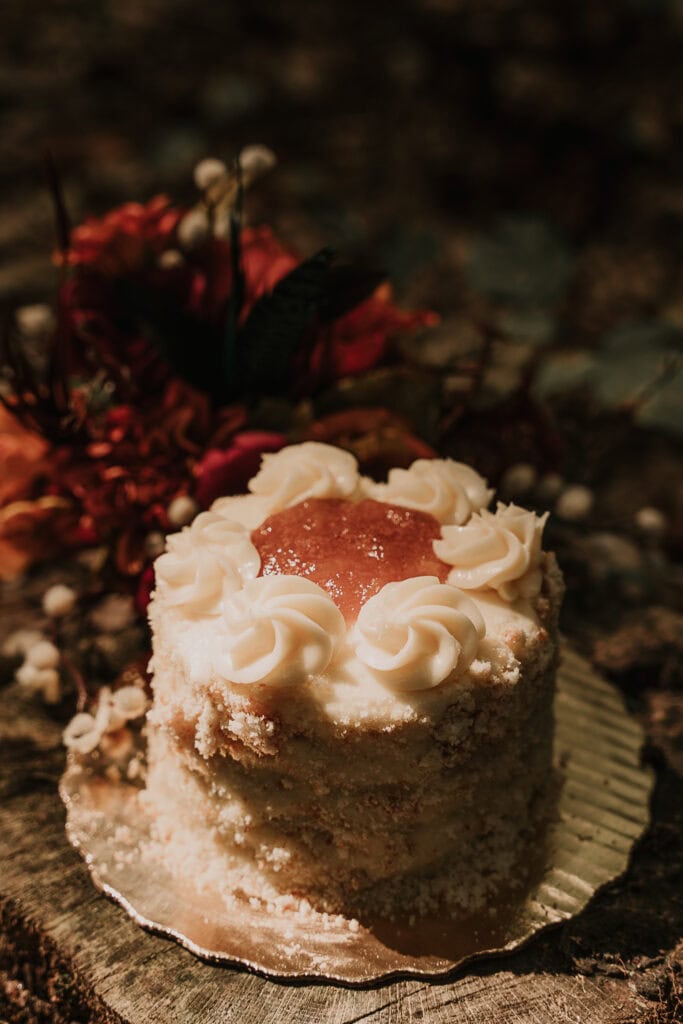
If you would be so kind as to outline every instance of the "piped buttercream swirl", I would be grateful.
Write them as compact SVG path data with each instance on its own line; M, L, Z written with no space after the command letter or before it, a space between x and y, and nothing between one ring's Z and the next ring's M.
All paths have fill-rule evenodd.
M433 542L435 554L443 561L453 566L448 578L449 583L464 590L494 589L506 600L511 601L521 597L530 598L537 595L542 585L541 556L542 533L548 513L540 517L518 506L499 503L495 513L484 510L479 514L475 513L465 525L442 526L442 538Z
M255 577L260 569L260 557L245 527L214 512L205 512L197 516L190 527L168 537L166 553L160 556L155 564L157 586L167 606L183 608L189 611L204 614L218 614L223 597L240 589L246 581Z
M493 495L484 478L469 466L449 459L418 459L407 469L394 468L389 472L387 484L369 483L366 487L368 494L377 500L418 510L432 515L441 523L464 523L472 513L486 506Z
M484 621L474 602L454 586L443 584L434 576L422 576L387 584L362 607L352 634L356 656L379 679L394 689L406 691L430 689L440 684L455 672L464 672L473 660L485 631Z
M312 498L334 498L351 499L357 490L360 480L357 461L351 453L332 446L316 442L305 442L298 445L289 446L278 452L264 455L259 472L248 484L250 492L268 499L271 512L278 511Z
M331 660L338 643L346 631L342 614L324 590L308 579L293 575L269 575L251 580L224 603L223 619L224 629L219 642L215 663L216 670L226 680L239 684L271 683L282 685L296 685L324 671Z

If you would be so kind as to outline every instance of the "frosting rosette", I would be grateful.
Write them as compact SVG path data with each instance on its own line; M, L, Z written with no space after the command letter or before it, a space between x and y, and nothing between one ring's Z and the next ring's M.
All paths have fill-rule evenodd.
M251 493L268 499L271 511L278 511L312 498L330 498L353 499L360 482L357 460L351 453L332 446L316 442L306 442L289 446L276 453L263 455L260 471L248 484Z
M417 459L408 469L394 468L388 473L388 482L384 484L367 484L367 490L370 496L377 500L406 507L430 514L440 522L461 524L467 521L472 513L488 505L494 492L487 487L487 481L471 467L450 459Z
M485 633L484 621L475 603L453 585L440 583L436 576L421 576L398 582L388 583L361 608L353 633L356 656L379 679L394 689L407 691L429 689L437 686L455 672L464 672L475 657L479 644Z
M506 600L511 601L520 597L531 598L538 594L542 585L541 556L542 535L548 513L539 518L534 513L513 504L507 506L499 502L495 514L485 510L479 514L475 513L465 525L442 526L442 538L433 542L435 554L443 561L453 566L448 578L449 583L464 590L494 589Z
M339 641L346 631L342 614L324 590L311 580L296 575L267 575L250 581L224 603L223 620L224 628L215 662L216 671L227 680L239 684L270 683L284 685L296 685L324 671L330 662Z
M167 538L167 551L156 560L155 569L157 585L163 593L166 605L202 614L216 614L220 609L220 603L223 597L240 589L246 580L254 578L260 570L260 558L245 527L214 512L205 512L197 516L191 526Z

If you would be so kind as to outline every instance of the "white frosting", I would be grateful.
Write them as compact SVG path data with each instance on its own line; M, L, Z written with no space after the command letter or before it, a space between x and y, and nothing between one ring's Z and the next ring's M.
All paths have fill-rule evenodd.
M464 523L472 513L488 505L494 492L487 488L485 479L469 466L449 459L418 459L407 469L397 468L390 470L387 484L371 483L365 487L369 495L377 500L410 508L431 514L441 523Z
M522 598L512 602L504 600L495 590L481 590L468 593L481 613L485 623L487 638L494 636L502 636L511 629L525 633L532 638L538 631L540 624L539 617L531 602Z
M254 578L260 570L260 557L245 527L212 511L198 515L190 527L170 536L167 541L167 551L155 563L157 585L167 605L202 614L217 614L223 597L240 589L246 580Z
M216 500L211 507L211 511L219 514L233 521L241 524L250 531L257 529L271 513L271 506L268 499L254 494L239 495L222 497Z
M266 683L296 685L324 671L331 660L339 640L346 632L342 614L324 590L312 581L296 575L267 575L247 582L243 589L224 602L223 630L216 634L216 650L214 665L219 675L231 682L241 684Z
M485 631L484 621L474 602L453 586L440 583L436 576L421 576L398 582L388 583L362 607L352 634L357 658L391 688L399 690L423 690L437 686L455 672L463 673L473 660Z
M156 562L157 590L152 612L156 633L163 631L183 658L190 678L198 682L217 677L234 684L299 685L315 677L316 694L333 683L390 694L423 691L419 701L430 699L426 693L445 681L459 679L490 644L539 627L532 605L542 582L541 534L546 520L515 506L499 505L495 514L482 510L492 493L479 473L453 460L417 460L408 470L392 469L387 485L359 478L356 460L349 452L311 441L265 456L248 494L220 499L183 531L168 538L168 550ZM442 524L441 539L433 542L436 555L452 567L447 585L428 575L389 584L365 603L347 637L343 616L325 590L305 577L275 574L260 578L260 556L249 536L270 514L309 498L338 498L353 501L365 496L433 514ZM471 591L474 602L462 590Z
M534 597L540 590L542 581L541 558L541 541L547 513L542 518L518 506L499 503L495 513L485 511L473 515L467 524L442 527L442 538L433 542L435 554L443 561L453 566L448 578L449 583L464 590L494 589L507 601Z
M278 511L312 498L353 498L360 482L357 461L351 453L332 446L315 442L307 442L286 447L278 452L263 455L260 471L249 483L249 490L254 494L267 498L272 512Z

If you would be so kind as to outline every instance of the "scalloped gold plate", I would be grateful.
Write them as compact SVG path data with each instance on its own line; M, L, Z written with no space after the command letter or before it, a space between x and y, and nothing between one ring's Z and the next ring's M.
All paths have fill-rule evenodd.
M415 922L364 921L356 932L343 923L322 924L287 915L276 916L243 903L229 912L219 895L195 892L190 873L185 883L139 852L150 839L150 822L136 797L139 790L127 783L110 780L99 771L70 762L61 781L60 792L67 809L67 836L85 859L95 886L122 906L139 925L173 939L203 959L256 971L276 979L306 979L360 985L404 977L439 978L472 959L504 954L519 947L543 929L577 915L599 889L625 872L632 848L649 823L649 803L654 781L652 769L641 766L642 730L629 716L619 693L570 648L564 648L555 705L556 729L554 759L560 780L556 812L539 844L540 859L524 892L497 895L495 904L475 915L422 919Z

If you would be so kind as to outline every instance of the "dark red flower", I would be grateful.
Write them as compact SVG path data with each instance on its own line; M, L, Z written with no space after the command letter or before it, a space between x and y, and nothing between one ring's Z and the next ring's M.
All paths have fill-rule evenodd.
M284 434L245 430L248 415L240 404L216 410L208 395L215 371L231 373L215 360L225 342L226 320L234 282L230 242L211 236L192 249L164 260L164 253L177 248L177 228L185 212L160 195L146 204L127 203L101 218L90 218L72 232L70 250L60 260L69 270L60 287L59 362L65 378L87 383L72 384L66 407L77 430L72 445L59 444L46 470L49 496L65 500L74 512L65 520L65 544L111 543L120 572L139 575L147 562L143 541L150 530L168 530L167 508L175 496L191 493L204 508L220 495L241 492L258 469L262 453L279 450L288 441ZM292 380L282 380L283 394L289 394L295 380L304 394L346 376L363 373L381 362L394 335L436 323L433 312L403 312L393 304L390 286L384 284L354 309L325 326L312 321L297 358L292 363ZM406 425L381 409L352 420L347 413L312 428L312 435L350 446L369 465L401 464L425 450ZM244 292L240 317L243 324L258 301L299 264L299 258L279 242L268 226L244 228L240 240ZM218 402L239 390L239 379L220 382L213 395ZM204 388L207 392L186 384L172 368L171 362ZM204 373L193 373L204 359Z
M193 471L197 461L208 448L226 444L245 422L245 411L240 405L214 412L207 397L175 379L167 384L161 396L145 403L119 405L98 417L90 417L86 424L87 436L72 444L59 447L50 462L48 493L68 498L79 511L76 524L65 538L65 544L110 542L114 547L117 569L128 575L138 575L146 563L145 538L150 531L166 532L170 526L166 509L175 497L192 492L194 485Z
M155 583L155 574L153 565L148 565L141 574L135 596L135 604L139 613L144 616L148 606Z
M378 287L370 297L346 314L338 319L327 330L322 330L312 349L310 367L313 377L325 381L333 381L342 377L361 374L375 367L384 357L392 338L402 333L436 325L439 321L438 315L430 310L404 311L394 305L392 288L387 282Z
M195 496L201 508L207 508L220 496L246 492L248 481L257 473L263 453L279 451L287 442L286 436L279 433L263 431L246 431L235 436L230 447L226 449L210 448L194 469L197 480Z
M138 271L153 257L158 257L171 241L184 211L172 207L170 198L160 194L144 205L131 202L114 209L102 218L89 217L71 232L70 246L65 258L58 254L56 260L72 266L86 266L94 269L106 276L119 276Z
M244 228L241 239L242 268L245 281L245 300L242 312L242 319L246 318L256 302L264 295L272 291L276 284L300 262L299 258L283 246L267 226Z
M173 278L175 293L184 309L208 323L222 322L233 290L233 268L230 244L226 239L211 237L187 255L187 261L183 266L159 271L156 275L156 286L162 287ZM240 320L244 322L258 299L272 290L278 282L299 263L299 259L282 245L267 225L243 228L240 238L241 265L244 281L244 292Z

